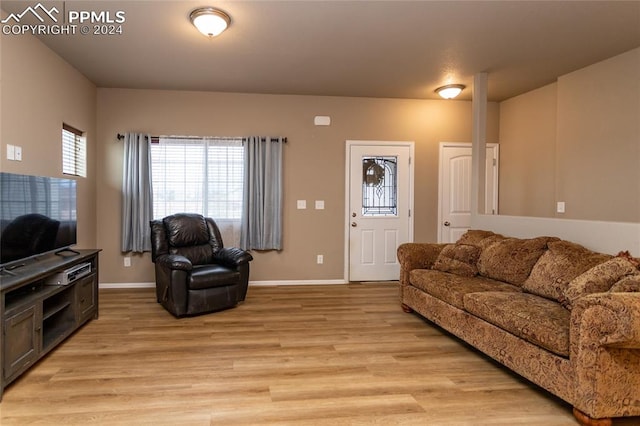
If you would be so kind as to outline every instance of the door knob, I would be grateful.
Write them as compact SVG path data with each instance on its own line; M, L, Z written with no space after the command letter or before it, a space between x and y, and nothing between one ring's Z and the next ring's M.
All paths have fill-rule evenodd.
M357 223L356 222L352 222L351 225L351 227L357 227Z
M449 225L450 227L450 222L449 221L445 221L444 224L444 226L448 227Z

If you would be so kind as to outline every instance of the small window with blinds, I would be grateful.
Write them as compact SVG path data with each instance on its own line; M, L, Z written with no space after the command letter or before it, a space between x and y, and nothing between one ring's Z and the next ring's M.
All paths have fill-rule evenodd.
M75 176L86 177L86 139L83 135L83 132L73 127L63 123L62 132L62 152L63 174L71 175Z

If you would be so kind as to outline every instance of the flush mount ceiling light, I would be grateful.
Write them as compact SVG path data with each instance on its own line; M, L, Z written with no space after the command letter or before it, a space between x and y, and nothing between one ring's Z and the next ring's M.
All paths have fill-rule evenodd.
M444 99L452 99L459 95L466 85L458 84L450 84L438 88L434 91L437 93Z
M209 37L214 37L220 34L230 25L231 19L225 12L211 7L204 7L202 8L197 8L190 13L190 19L194 26L203 34Z

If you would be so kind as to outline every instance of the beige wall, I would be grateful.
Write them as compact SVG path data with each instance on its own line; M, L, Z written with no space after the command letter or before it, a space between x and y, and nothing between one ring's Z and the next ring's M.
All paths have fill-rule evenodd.
M558 81L558 105L556 163L556 195L559 201L565 201L567 212L565 216L570 218L626 222L640 222L640 47L562 77Z
M556 98L557 86L555 83L500 103L500 158L499 213L504 215L553 217L555 210L555 153L556 131Z
M62 172L61 134L63 121L87 133L88 177L77 178L78 212L78 248L96 248L96 197L95 193L96 159L96 86L34 37L29 35L11 36L3 35L1 49L1 95L0 169L5 172L60 177L65 177ZM6 157L6 144L21 146L23 161L9 161Z
M114 283L153 282L153 269L148 254L132 257L132 268L124 268L120 245L120 193L122 169L122 145L116 138L117 132L142 131L157 135L161 134L227 136L264 135L289 137L284 153L284 248L282 252L254 253L255 259L252 263L251 281L289 280L331 280L344 278L344 234L345 140L386 140L415 141L415 182L415 239L421 241L436 241L438 154L438 144L442 141L471 141L471 102L240 94L144 90L98 89L98 139L99 143L98 184L98 245L103 249L101 281ZM496 142L498 129L497 104L490 104L489 111L488 140ZM297 199L307 200L307 206L313 206L313 200L325 200L325 210L296 210ZM318 127L312 124L315 115L331 115L331 127ZM324 254L324 265L316 265L316 254Z
M640 52L639 48L560 77L556 83L500 103L500 132L501 154L500 177L500 213L505 215L550 217L613 222L640 222ZM566 202L566 214L556 213L556 201Z

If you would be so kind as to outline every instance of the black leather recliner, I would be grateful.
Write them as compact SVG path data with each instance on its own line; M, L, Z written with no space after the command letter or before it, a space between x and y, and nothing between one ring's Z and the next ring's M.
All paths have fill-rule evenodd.
M253 259L250 253L238 248L225 248L218 228L213 219L197 214L180 213L150 222L151 230L152 260L155 264L157 301L176 317L195 315L230 308L245 300L249 277L249 262Z

